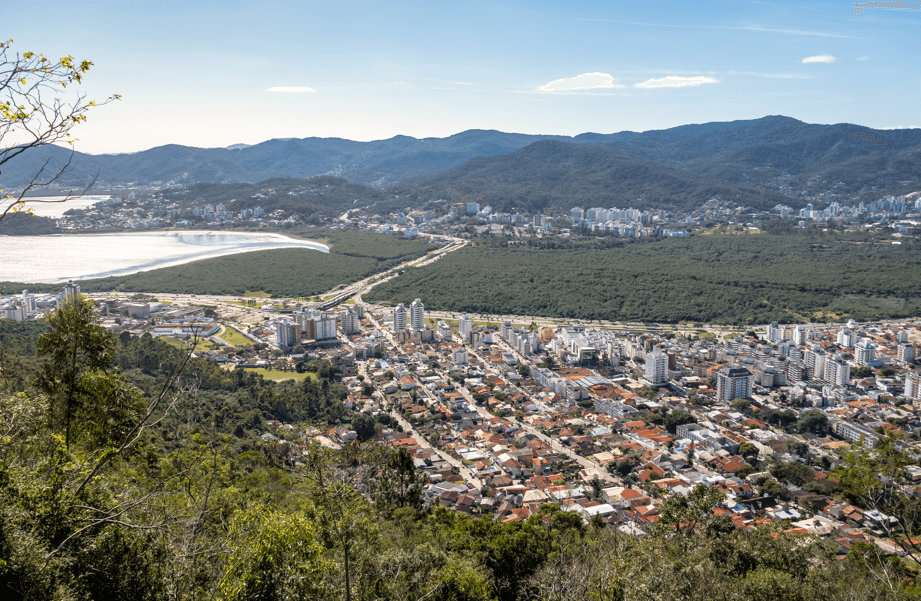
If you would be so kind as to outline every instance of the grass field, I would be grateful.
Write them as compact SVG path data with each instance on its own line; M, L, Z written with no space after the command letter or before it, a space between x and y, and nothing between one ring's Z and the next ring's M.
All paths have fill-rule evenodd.
M285 379L294 379L300 381L309 377L315 379L317 374L311 372L299 373L292 371L285 371L273 369L261 368L243 368L247 371L262 375L264 379L272 380Z
M190 344L186 341L167 336L162 336L158 338L163 341L172 346L185 350L189 349ZM216 350L223 347L208 340L200 340L196 346L196 350L201 351Z
M223 340L237 347L249 346L254 343L237 330L229 326L226 326L223 332L218 336Z

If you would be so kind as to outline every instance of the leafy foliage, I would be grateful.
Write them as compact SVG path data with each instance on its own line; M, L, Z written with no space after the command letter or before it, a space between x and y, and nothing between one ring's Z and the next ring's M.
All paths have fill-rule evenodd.
M875 236L812 232L795 235L711 236L629 242L614 240L580 243L552 240L515 244L502 240L461 249L430 265L406 270L402 276L377 286L366 297L373 301L411 302L415 297L423 298L427 308L460 312L509 314L651 322L784 323L851 317L861 319L910 316L921 312L921 265L914 242L892 245Z

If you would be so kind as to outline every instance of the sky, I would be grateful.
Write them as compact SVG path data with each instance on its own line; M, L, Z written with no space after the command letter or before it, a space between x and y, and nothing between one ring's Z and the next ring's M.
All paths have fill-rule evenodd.
M863 3L862 15L851 2L712 0L705 2L542 1L506 2L403 1L251 2L195 0L55 2L0 0L0 38L13 40L12 49L94 61L79 90L98 102L115 92L122 99L91 110L74 132L77 150L96 154L138 151L170 143L211 148L278 138L335 137L366 141L396 136L443 137L474 128L523 133L568 135L663 129L684 124L786 115L809 123L850 123L883 129L921 126L918 108L921 82L917 40L921 18L921 0L905 1L902 9Z

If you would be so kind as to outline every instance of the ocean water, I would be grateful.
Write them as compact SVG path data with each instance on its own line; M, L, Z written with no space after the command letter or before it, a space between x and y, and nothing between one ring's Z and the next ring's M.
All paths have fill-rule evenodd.
M106 200L110 195L98 196L100 195L87 195L80 197L71 199L61 202L68 197L62 196L30 197L25 199L26 203L25 207L32 209L32 213L37 216L53 218L61 218L68 209L84 209L92 206L98 202Z
M191 262L202 259L253 251L283 248L306 248L329 253L328 247L319 243L294 239L278 234L199 231L160 231L154 232L36 236L0 236L0 281L31 283L53 283L73 280L123 275Z

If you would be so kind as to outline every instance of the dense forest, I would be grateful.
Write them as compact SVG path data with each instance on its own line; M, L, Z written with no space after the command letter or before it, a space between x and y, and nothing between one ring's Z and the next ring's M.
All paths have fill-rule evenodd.
M371 440L337 450L255 437L274 430L265 420L288 419L304 428L345 424L352 418L341 402L343 393L336 368L326 363L313 364L318 376L301 384L276 384L183 355L178 349L150 337L115 336L94 325L89 303L71 303L47 324L0 322L0 364L0 595L11 600L345 599L378 600L675 600L837 600L918 598L909 568L879 556L870 545L857 544L843 559L824 541L767 527L746 534L712 511L723 495L698 486L689 497L665 501L659 521L639 537L612 530L548 503L528 519L504 522L422 505L423 484L407 451L396 452Z
M411 240L390 235L352 232L331 232L325 238L331 247L329 254L307 249L282 249L251 252L215 258L124 276L79 281L82 291L87 292L112 291L239 295L249 291L263 291L274 296L303 298L322 293L343 284L349 284L422 255L439 247L421 240ZM0 282L0 286L8 290L19 290L26 288L35 292L60 291L60 284L32 284Z
M921 255L916 241L861 233L850 234L813 228L755 235L701 235L680 239L627 240L610 238L575 243L564 239L515 241L503 238L486 241L450 254L431 265L406 270L402 276L375 287L365 298L370 301L408 302L421 297L428 309L572 318L658 322L688 321L733 324L807 321L854 318L860 320L917 315L921 309Z

